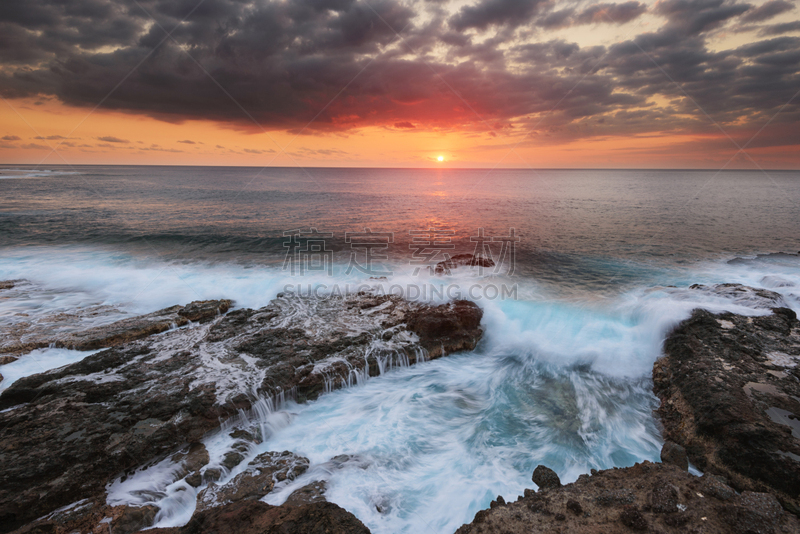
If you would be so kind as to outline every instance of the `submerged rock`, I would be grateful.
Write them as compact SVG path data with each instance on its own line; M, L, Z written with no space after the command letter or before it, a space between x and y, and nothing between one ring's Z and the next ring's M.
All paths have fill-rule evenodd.
M318 502L295 506L272 506L260 501L250 500L234 503L195 514L185 527L162 529L153 529L146 532L154 534L331 534L369 534L369 530L353 515L335 504L327 502Z
M216 316L227 301L201 302L173 309L159 319L153 314L142 323L132 320L123 324L164 324L165 317L192 320L194 325L123 343L128 327L108 326L102 339L117 339L122 343L70 365L18 380L0 395L0 530L14 529L85 496L96 496L119 474L169 456L188 443L196 443L223 420L237 416L258 402L261 408L273 406L277 400L292 398L301 402L397 367L475 347L483 332L479 326L482 312L475 304L463 301L437 306L418 305L396 297L365 293L349 298L309 299L287 293L259 310L242 309ZM202 475L195 469L186 481L195 487L214 478L214 468L205 468ZM73 338L95 343L98 335L76 334ZM385 331L394 334L387 340Z
M596 472L592 476L581 475L576 482L538 492L527 490L517 501L479 511L472 522L459 528L455 534L528 534L532 532L557 532L583 534L620 534L633 531L683 534L688 532L751 533L775 534L800 531L800 520L783 510L772 495L764 493L744 493L731 499L722 499L702 492L705 477L696 477L673 465L644 462L627 468L617 468Z
M671 333L665 344L665 355L653 366L654 390L662 402L658 412L664 425L665 437L684 447L692 463L705 472L723 475L737 491L774 492L788 509L800 511L796 499L800 492L800 353L800 323L791 309L775 307L770 315L748 317L726 313L715 315L703 310L697 310Z
M446 274L450 275L452 270L456 269L461 266L476 267L486 268L495 266L495 262L490 258L479 255L475 256L472 254L457 254L446 260L437 263L434 269L434 273L438 275Z

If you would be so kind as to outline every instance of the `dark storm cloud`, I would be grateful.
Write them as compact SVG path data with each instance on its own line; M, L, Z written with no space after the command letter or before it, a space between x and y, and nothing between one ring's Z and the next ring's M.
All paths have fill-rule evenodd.
M756 8L751 9L742 17L742 21L747 23L762 22L783 13L794 9L794 4L785 0L771 0Z
M760 35L769 36L778 35L791 32L800 31L800 21L796 21L792 22L765 26L759 32Z
M509 133L487 125L510 123L531 129L534 139L552 139L627 133L709 131L708 115L721 124L738 124L740 117L764 121L788 101L799 85L800 40L790 37L761 40L733 50L710 50L707 36L732 25L765 20L787 10L783 0L773 0L759 7L733 0L659 0L649 12L662 20L655 30L609 46L585 46L547 37L546 29L589 24L626 23L648 10L641 2L560 4L551 0L478 0L450 14L438 2L373 0L368 4L354 0L207 0L198 6L197 1L128 0L8 1L0 4L0 73L0 92L6 97L53 95L70 105L117 109L178 123L192 118L221 121L252 130L281 129L297 132L338 131L373 125L398 129L453 128ZM785 108L774 124L799 120L796 101ZM524 32L536 34L535 42L522 44L517 37ZM128 141L109 136L98 140L122 145ZM780 33L777 24L759 31Z
M504 25L517 26L527 23L542 5L546 4L546 0L483 0L474 5L465 6L450 20L450 24L457 32L472 28L481 30L493 25Z

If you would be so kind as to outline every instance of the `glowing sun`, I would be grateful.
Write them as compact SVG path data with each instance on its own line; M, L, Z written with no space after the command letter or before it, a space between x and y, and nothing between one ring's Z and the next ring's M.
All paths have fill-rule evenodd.
M439 162L443 162L444 160L444 156L441 156L441 155L437 157L437 159Z

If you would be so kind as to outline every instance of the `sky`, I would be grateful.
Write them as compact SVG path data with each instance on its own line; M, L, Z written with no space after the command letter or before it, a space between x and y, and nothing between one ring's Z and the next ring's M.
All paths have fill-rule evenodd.
M2 0L0 14L0 163L48 165L109 164L196 165L538 168L727 168L800 169L800 10L789 0L660 0L654 1L524 0Z

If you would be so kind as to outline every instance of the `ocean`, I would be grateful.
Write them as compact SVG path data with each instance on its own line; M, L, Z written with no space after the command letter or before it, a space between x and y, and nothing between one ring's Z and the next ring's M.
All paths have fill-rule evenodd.
M650 374L667 332L697 307L755 315L767 312L748 303L689 288L694 284L738 283L775 290L800 313L800 171L334 169L112 166L45 167L5 166L0 167L0 280L29 280L0 297L2 323L47 321L55 314L84 310L81 326L92 326L194 300L230 298L240 307L263 307L280 292L292 290L320 297L370 284L414 299L439 302L458 297L474 300L484 311L484 338L474 351L398 369L302 405L288 402L263 416L269 434L261 450L289 450L310 458L313 467L297 481L266 497L268 502L279 505L294 489L313 480L326 480L327 498L354 513L375 533L450 533L499 495L512 500L530 486L533 467L544 463L568 482L589 471L657 459L662 444ZM18 377L74 362L87 354L61 349L42 349L0 368L2 390ZM160 526L179 525L188 521L194 506L150 470L147 483L158 496ZM456 254L481 254L495 265L434 273L437 263ZM109 503L142 502L135 478L109 487ZM360 459L348 468L331 469L329 462L340 454ZM224 449L225 435L211 438L206 447Z

